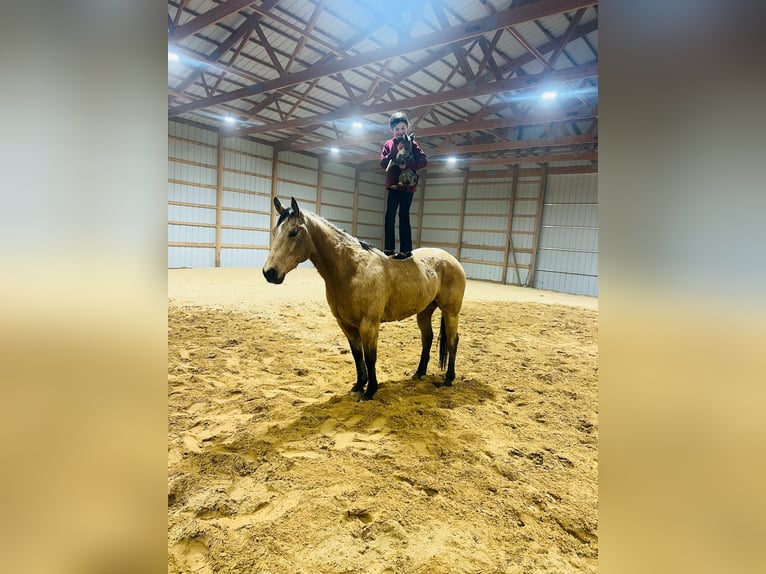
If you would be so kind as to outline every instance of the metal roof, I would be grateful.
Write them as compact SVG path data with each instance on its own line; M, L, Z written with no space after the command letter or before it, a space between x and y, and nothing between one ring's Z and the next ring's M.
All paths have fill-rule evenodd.
M168 113L171 118L207 125L226 133L272 143L278 151L294 150L324 155L334 146L353 164L376 161L383 141L389 137L388 116L397 110L406 111L418 141L429 156L458 155L463 165L518 165L521 157L534 164L567 165L597 161L598 113L598 2L578 0L435 0L419 2L392 0L382 3L371 0L223 0L173 0L168 2L168 51L178 53L180 62L168 61ZM557 90L555 101L540 99L544 90ZM223 121L225 115L236 119L233 127Z

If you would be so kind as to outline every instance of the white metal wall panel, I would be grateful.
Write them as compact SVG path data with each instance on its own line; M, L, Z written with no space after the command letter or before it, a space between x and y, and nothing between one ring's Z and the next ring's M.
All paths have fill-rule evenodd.
M217 177L214 165L209 168L202 166L185 163L178 161L174 161L171 159L168 163L168 175L169 179L179 181L183 184L193 184L215 186Z
M296 152L287 151L279 153L278 158L280 164L279 171L280 169L279 177L288 177L288 172L281 170L291 167L296 166L299 168L305 168L312 173L314 182L316 182L316 176L318 168L318 158ZM293 175L291 172L289 175Z
M208 205L214 207L216 200L216 190L211 188L177 183L173 182L168 182L168 200L177 202L201 204Z
M204 227L185 225L168 225L168 241L173 242L177 242L190 243L194 242L203 243L215 243L215 227Z
M461 251L461 257L468 259L479 261L494 262L502 265L503 261L503 251L492 251L484 249L463 247Z
M191 162L208 164L209 165L216 165L217 152L215 147L204 147L191 141L170 139L168 143L168 152L170 157L175 158L180 158Z
M567 227L578 227L597 228L597 204L551 203L547 198L545 204L545 208L543 212L542 225L553 225Z
M509 210L509 201L478 199L473 199L469 196L466 201L465 210L466 215L471 215L478 214L482 215L493 214L507 214ZM471 185L469 181L469 187Z
M215 208L204 208L170 204L168 207L168 220L176 222L201 223L215 224L215 219L216 215Z
M216 156L217 134L196 127L169 121L168 128L168 242L187 245L175 245L168 248L168 267L207 267L212 250L214 260L214 251L207 247L195 247L196 244L210 244L215 242L215 228L209 226L215 224L216 170ZM209 224L207 226L194 224Z
M223 191L222 196L222 208L244 209L257 211L270 212L273 207L270 194L262 195L256 195L249 193Z
M377 247L381 247L379 244L381 240L382 227L373 225L363 224L357 224L357 237L361 240L363 240Z
M470 231L464 230L463 237L463 242L472 245L479 245L493 247L504 247L506 242L506 236L505 231L499 232L475 231Z
M537 212L538 203L536 195L534 198L517 197L515 201L514 211L514 215L522 215L535 216Z
M287 198L287 205L289 205L291 197L294 197L301 205L303 201L315 204L309 209L315 213L316 197L316 185L309 186L309 185L298 184L282 180L282 176L280 176L277 186L278 186L278 196Z
M594 296L598 296L598 278L576 274L566 274L538 269L535 276L535 288L546 289L569 293Z
M511 180L498 182L483 180L474 180L469 184L468 193L468 198L474 197L481 198L506 200L510 197L511 187Z
M322 191L322 206L326 204L343 206L346 205L353 205L354 197L353 191L349 192L339 191L333 189L329 189L323 186Z
M458 229L460 224L460 216L456 215L452 216L448 215L423 215L423 233L429 228L446 229Z
M543 210L534 284L536 288L596 296L598 292L598 237L597 174L581 174L577 175L549 175Z
M192 268L213 267L215 264L215 248L187 247L180 247L168 246L168 268Z
M168 122L168 135L176 137L186 139L214 146L217 145L217 132L178 122Z
M351 225L353 221L353 204L348 207L339 207L324 205L322 207L322 217L323 217L336 225L349 232L351 231Z
M233 229L224 227L221 231L221 240L222 244L235 245L240 246L244 245L261 246L268 246L269 238L269 232L243 229Z
M426 190L427 200L438 200L451 199L460 200L462 196L462 191L463 183L461 179L459 182L449 182L445 180L429 177Z
M351 177L324 172L322 175L322 183L323 195L325 190L337 190L349 193L354 193L355 178L352 173Z
M271 158L273 158L273 149L271 145L264 144L241 138L225 138L225 149L241 152L249 156L255 156L254 161L259 162L265 162L266 165L260 166L259 164L259 169L253 169L248 171L264 172L267 166L269 176L271 172Z
M539 193L540 183L540 178L535 178L533 179L520 177L519 180L516 191L516 199L531 198L537 198Z
M431 196L430 192L426 198L423 211L424 215L429 214L459 214L461 204L461 200L440 200Z
M252 231L256 231L268 233L271 222L270 215L262 214L256 214L233 211L222 210L221 219L223 228L230 227L247 228L251 228ZM269 245L268 237L265 243L261 241L261 245Z
M221 248L221 267L262 267L266 259L268 252L267 250L229 248L228 248Z
M598 200L597 191L597 174L584 174L560 176L549 176L549 184L552 180L555 185L549 185L546 195L546 202L553 203L596 204ZM562 181L566 181L565 186Z
M247 146L239 146L236 150L231 147L234 142L239 140L226 139L224 142L224 169L240 173L253 174L257 174L271 181L272 161L270 154L266 155L258 155L256 150L264 147L253 144L249 150Z
M380 223L383 217L382 212L364 211L358 210L357 217L357 224L366 224L372 226L376 226L380 227Z
M507 217L498 217L485 215L477 216L465 215L463 226L465 229L478 230L482 229L501 230L505 230L507 223Z
M498 282L502 281L502 267L478 264L473 262L466 262L462 264L468 278L482 280Z
M442 246L445 250L447 246L456 246L458 241L458 232L456 227L454 230L446 229L429 229L424 225L421 234L422 244L430 246ZM456 254L456 247L452 247L451 253Z
M222 177L222 188L237 191L246 191L269 195L271 190L271 178L249 173L232 172L224 170Z

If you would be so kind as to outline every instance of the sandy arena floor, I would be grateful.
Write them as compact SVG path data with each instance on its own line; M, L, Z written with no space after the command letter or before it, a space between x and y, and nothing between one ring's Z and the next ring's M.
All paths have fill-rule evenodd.
M349 392L356 375L346 341L326 305L323 281L313 269L295 269L280 286L266 283L259 269L169 269L168 398L168 571L204 573L525 573L597 572L598 504L597 299L473 281L469 281L461 317L455 385L444 389L434 346L427 378L411 380L419 357L419 332L414 318L382 325L378 350L379 391L372 402L360 403ZM440 314L434 313L435 333Z

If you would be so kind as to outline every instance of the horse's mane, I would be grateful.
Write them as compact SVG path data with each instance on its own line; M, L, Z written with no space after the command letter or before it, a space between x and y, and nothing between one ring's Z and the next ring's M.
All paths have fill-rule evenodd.
M317 214L309 212L303 211L302 212L318 219L347 240L353 244L358 243L361 248L366 251L371 251L378 249L366 242L355 237L345 230L340 228L325 218ZM291 207L287 207L280 215L277 222L277 227L285 220L295 213L294 212Z

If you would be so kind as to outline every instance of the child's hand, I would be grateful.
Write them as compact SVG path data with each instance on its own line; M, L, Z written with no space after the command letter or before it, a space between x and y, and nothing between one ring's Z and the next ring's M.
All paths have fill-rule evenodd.
M399 150L403 150L405 148L405 144L403 142L399 142L397 148Z

